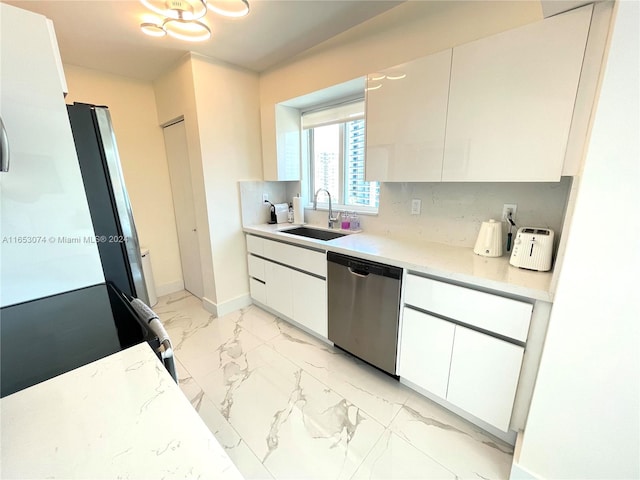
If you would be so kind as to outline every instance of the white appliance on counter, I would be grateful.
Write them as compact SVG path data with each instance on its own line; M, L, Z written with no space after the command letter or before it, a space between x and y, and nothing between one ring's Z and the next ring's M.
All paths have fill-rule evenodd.
M491 219L482 223L474 248L474 253L478 255L489 257L498 257L502 256L502 222L497 222L493 219Z
M518 230L514 243L513 249L510 260L511 265L521 268L538 271L548 271L551 269L554 238L554 231L547 228L523 227Z

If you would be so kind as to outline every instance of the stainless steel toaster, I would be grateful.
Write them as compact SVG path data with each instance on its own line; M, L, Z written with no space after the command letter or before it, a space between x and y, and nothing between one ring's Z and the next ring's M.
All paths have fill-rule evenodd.
M529 227L523 227L518 230L515 238L512 253L510 259L510 264L516 267L538 271L547 271L551 270L554 239L554 234L553 230L545 228Z

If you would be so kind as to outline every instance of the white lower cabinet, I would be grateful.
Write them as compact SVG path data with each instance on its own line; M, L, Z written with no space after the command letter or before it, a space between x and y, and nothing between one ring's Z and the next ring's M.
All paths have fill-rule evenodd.
M286 267L267 261L266 260L265 265L266 301L266 305L287 317L293 318L293 300L292 295L293 275L294 271Z
M247 249L249 253L247 260L249 276L250 292L252 299L268 307L286 319L292 320L323 338L328 338L328 316L326 274L326 257L325 253L251 235L247 235Z
M447 400L475 416L504 431L508 431L524 352L524 348L514 344L456 325L447 396Z
M418 311L404 307L399 369L399 375L422 388L441 397L446 398L450 364L453 347L455 324Z
M526 342L532 308L530 304L467 288L409 274L405 282L403 318L400 342L399 375L416 386L443 399L479 419L505 432L509 429L524 353L522 344ZM500 338L513 338L513 343Z
M327 339L328 333L327 294L327 289L326 280L321 279L298 271L292 271L293 275L293 290L292 294L293 302L293 319L297 322L323 337Z

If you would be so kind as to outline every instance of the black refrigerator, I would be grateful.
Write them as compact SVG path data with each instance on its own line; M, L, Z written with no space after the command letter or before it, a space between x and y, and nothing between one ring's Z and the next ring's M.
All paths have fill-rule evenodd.
M79 103L67 106L68 113L97 243L105 278L129 296L139 298L148 305L149 301L142 266L140 247L129 199L123 177L115 136L108 107Z

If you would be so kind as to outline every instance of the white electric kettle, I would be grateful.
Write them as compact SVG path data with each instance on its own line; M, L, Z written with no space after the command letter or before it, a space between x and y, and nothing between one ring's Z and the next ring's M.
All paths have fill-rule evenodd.
M498 257L502 256L502 222L497 222L493 219L491 219L482 223L474 249L474 253L482 256L491 257Z

